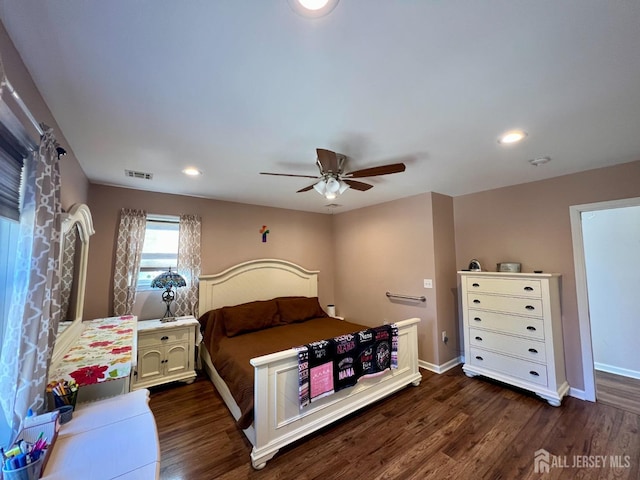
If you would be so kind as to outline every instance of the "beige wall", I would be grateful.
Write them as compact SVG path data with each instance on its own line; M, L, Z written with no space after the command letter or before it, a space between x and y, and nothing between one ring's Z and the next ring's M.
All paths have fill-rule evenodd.
M311 270L319 270L319 296L322 304L334 303L334 273L332 217L328 215L218 201L207 199L157 193L91 184L89 191L89 205L92 211L96 233L91 240L89 258L85 312L85 318L97 318L112 315L113 293L112 275L115 252L116 233L121 208L145 209L148 213L173 215L194 214L202 217L202 274L218 273L235 264L252 259L263 258L279 258L291 261ZM136 312L141 319L157 317L163 310L159 292L143 294ZM262 243L259 229L266 224L270 231L267 243Z
M38 122L43 122L54 129L54 134L57 140L69 153L60 159L61 181L62 185L61 192L61 198L62 208L66 210L75 203L87 203L89 182L68 144L58 125L36 87L28 71L8 35L4 26L0 22L0 53L6 76ZM25 117L8 92L3 92L2 97L13 111L22 121L34 139L38 139L39 135L29 120Z
M455 248L455 233L453 209L453 198L432 192L432 210L435 266L437 322L438 328L435 341L438 346L438 356L436 364L440 366L451 360L456 359L462 354L460 346L460 330L457 318L457 282ZM447 331L448 343L442 343L441 335L443 331Z
M434 363L437 357L437 346L434 341L437 328L434 290L424 290L423 279L435 277L431 212L431 194L422 194L403 199L334 215L336 270L336 306L337 314L357 323L372 326L418 316L422 320L419 326L419 358ZM408 295L427 296L427 303L390 300L385 295L386 291Z
M426 193L339 214L334 217L336 268L336 307L338 314L358 323L373 326L412 317L420 317L418 340L420 360L436 368L459 356L455 292L456 280L453 211L453 198L435 193ZM426 297L427 303L389 299L384 295L388 291L399 294ZM433 289L424 289L424 279L432 279ZM441 331L447 331L449 342L445 345L441 340Z
M578 317L571 231L569 213L569 206L627 198L640 197L640 161L525 184L502 188L454 198L457 269L467 268L470 259L477 258L485 270L495 271L496 263L503 261L521 262L523 271L543 270L562 274L562 316L567 374L570 385L578 389L584 389Z

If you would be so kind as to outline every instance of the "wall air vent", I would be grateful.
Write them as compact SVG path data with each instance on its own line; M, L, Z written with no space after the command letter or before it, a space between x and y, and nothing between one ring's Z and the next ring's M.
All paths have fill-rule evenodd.
M130 170L125 170L125 175L128 177L142 179L148 180L152 180L153 176L153 174L152 173L148 173Z

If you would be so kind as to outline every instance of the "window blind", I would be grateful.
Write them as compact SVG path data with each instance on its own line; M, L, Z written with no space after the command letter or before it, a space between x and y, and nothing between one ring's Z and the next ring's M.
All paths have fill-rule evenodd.
M0 145L0 216L13 220L18 221L20 216L20 191L22 167L22 157L18 160L6 154L6 152Z
M20 191L23 163L25 158L36 148L34 143L28 135L21 124L4 102L0 102L0 216L13 220L18 221L20 216Z

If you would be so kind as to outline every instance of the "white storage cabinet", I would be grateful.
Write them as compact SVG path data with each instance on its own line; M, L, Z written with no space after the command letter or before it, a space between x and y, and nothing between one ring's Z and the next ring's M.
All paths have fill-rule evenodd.
M147 320L138 322L138 340L137 369L134 375L132 389L145 388L174 381L184 381L191 384L196 378L195 365L195 356L198 322L192 315L185 317L179 317L176 321L163 323L158 320Z

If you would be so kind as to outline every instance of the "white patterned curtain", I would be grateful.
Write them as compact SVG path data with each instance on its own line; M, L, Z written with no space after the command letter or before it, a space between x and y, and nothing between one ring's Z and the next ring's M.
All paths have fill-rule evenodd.
M146 211L122 208L118 233L114 274L114 316L131 314L135 300L138 274L146 227Z
M187 285L177 289L176 300L176 316L193 315L197 317L199 279L201 268L201 249L200 245L201 233L201 221L199 217L192 215L182 215L180 218L179 229L179 241L177 263L178 273L185 278Z
M45 404L45 391L52 351L60 315L59 294L59 267L61 210L60 197L60 176L56 143L51 128L41 125L44 131L38 151L25 159L23 174L23 201L20 217L20 226L13 296L6 328L0 364L0 403L8 424L16 435L29 408L36 412L41 412Z

